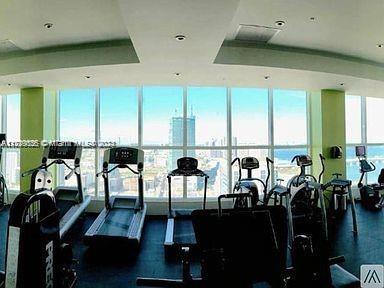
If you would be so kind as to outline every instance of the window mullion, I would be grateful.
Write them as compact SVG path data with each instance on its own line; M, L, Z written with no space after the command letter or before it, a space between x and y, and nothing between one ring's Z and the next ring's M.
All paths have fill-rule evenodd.
M183 156L187 156L188 136L188 126L187 128L188 123L187 119L188 115L187 100L187 87L183 87ZM188 198L187 183L187 178L185 177L183 177L183 198L184 200Z
M228 189L227 193L231 193L232 183L232 169L231 165L232 159L232 101L231 96L232 98L231 88L226 87L227 93L227 167L228 165L227 169L228 177L227 175L228 183Z
M273 92L271 88L269 88L268 91L268 125L269 129L268 134L268 143L270 147L269 151L269 155L273 162L274 161L275 161L274 152L274 121L273 98ZM273 184L275 180L275 164L273 163L271 169L271 176L270 180Z
M95 100L95 141L97 144L100 140L100 88L96 89ZM95 167L95 175L98 171L97 170L99 166L99 148L95 148L95 157L94 161ZM96 177L95 182L95 195L96 199L99 195L98 187L99 187L98 183L98 179Z

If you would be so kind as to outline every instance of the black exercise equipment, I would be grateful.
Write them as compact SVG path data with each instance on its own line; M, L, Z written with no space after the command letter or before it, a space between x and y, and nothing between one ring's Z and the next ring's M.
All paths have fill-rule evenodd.
M231 166L237 163L238 167L238 178L235 184L233 189L233 193L243 193L244 195L247 193L251 193L252 195L251 203L245 202L244 199L236 197L236 201L234 204L234 208L243 208L263 204L266 199L267 192L269 179L271 173L270 166L273 162L270 158L266 157L267 167L267 176L264 182L261 178L256 178L252 176L252 171L259 168L259 162L257 158L253 157L245 157L241 159L237 157L232 161ZM262 199L260 199L259 189L258 188L257 183L261 184L262 188ZM245 178L242 177L242 169L247 170L247 177Z
M9 201L8 189L7 187L5 178L2 172L0 172L0 211L2 210ZM3 144L6 143L6 134L0 134L0 145L1 143L0 150L0 166L2 162Z
M372 210L378 210L384 207L384 193L382 197L380 194L384 190L384 169L382 169L378 178L378 183L370 184L363 184L364 176L365 178L366 173L372 172L376 170L375 166L372 162L368 162L366 158L366 146L356 146L355 149L356 155L360 163L360 171L361 175L358 183L358 187L360 191L361 201L362 205L366 208Z
M353 227L353 232L356 233L358 232L357 224L355 203L354 198L352 192L352 181L350 180L339 178L342 174L338 173L334 173L332 179L326 183L323 184L323 191L325 191L329 188L331 188L331 197L329 202L330 206L328 210L332 216L345 212L347 209L347 197L349 198L351 205L351 212ZM325 169L325 163L324 165L325 157L321 154L319 154L320 159L322 167L322 171L319 177L319 183L322 183L322 179Z
M207 185L209 176L204 172L198 168L198 160L191 157L183 157L177 160L177 169L174 170L168 173L167 177L168 181L168 216L164 246L166 258L172 256L183 247L187 247L192 248L196 246L196 241L191 218L192 209L174 209L172 206L172 177L182 176L185 177L195 176L204 178L203 209L206 209L206 201Z
M158 287L228 287L251 288L256 283L268 287L279 288L283 287L296 288L312 287L316 288L351 287L359 287L361 281L334 263L343 262L343 257L328 258L327 247L327 241L320 245L312 243L312 238L305 235L296 235L292 256L294 266L286 268L287 257L286 259L288 231L286 207L280 206L259 206L243 209L221 209L221 200L229 198L244 197L253 197L250 193L246 195L232 194L220 195L219 200L219 209L195 210L192 214L192 219L197 242L201 253L201 278L195 278L190 274L189 249L185 248L182 253L183 274L181 279L137 278L137 286Z
M323 192L326 187L318 182L315 176L305 173L305 168L312 165L312 159L307 155L297 155L292 159L300 168L300 174L292 178L285 189L282 185L277 185L271 189L268 195L274 195L285 198L285 207L287 207L289 235L289 246L291 253L293 265L293 274L290 287L322 287L359 287L360 283L357 278L337 265L345 259L342 257L329 258L329 247L328 238L327 215ZM324 165L319 177L320 179L324 172Z
M103 169L97 176L102 175L104 182L105 207L85 234L84 239L85 244L92 246L99 245L127 245L132 244L136 249L139 245L146 215L147 207L144 201L143 178L142 174L144 167L144 152L139 149L128 147L116 147L108 149L104 152ZM110 196L109 181L109 174L116 169L127 169L137 176L138 184L138 196ZM136 165L137 171L131 168L129 165ZM109 167L112 163L114 165L110 170Z
M219 196L219 209L204 209L192 211L192 220L198 246L201 253L201 278L193 278L190 273L189 260L190 254L189 248L182 248L183 279L171 279L137 278L137 286L165 287L248 287L255 282L265 282L276 288L282 287L285 266L287 229L286 228L286 215L284 207L269 207L259 206L248 209L221 209L221 200L230 198L243 197L253 197L249 192L242 195L238 193Z
M59 210L60 222L60 238L63 238L87 207L90 203L92 197L83 195L83 189L80 168L80 163L82 151L82 147L73 142L54 142L44 148L43 156L41 163L38 167L22 173L22 178L31 175L30 193L34 194L37 190L45 188L50 190L52 185L52 176L48 169L51 165L62 165L69 169L70 173L64 177L67 180L75 174L77 184L76 187L58 186L52 191L55 196L56 204ZM74 160L73 168L67 164L66 160Z
M8 225L7 238L5 268L5 272L0 274L0 288L24 288L28 287L45 288L70 288L74 287L76 280L76 274L72 267L73 261L72 249L66 244L60 245L59 216L59 212L55 204L55 197L51 191L44 190L38 191L32 195L22 193L17 196L10 208Z

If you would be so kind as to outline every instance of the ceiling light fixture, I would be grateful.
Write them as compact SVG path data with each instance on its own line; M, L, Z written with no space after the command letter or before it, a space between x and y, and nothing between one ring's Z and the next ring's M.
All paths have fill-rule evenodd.
M376 45L378 48L384 48L384 44L380 43Z
M92 77L88 75L85 76L86 79L90 79Z
M53 27L53 23L45 23L44 26L46 29L49 29Z
M285 21L279 20L280 21L276 21L275 24L276 26L281 27L285 25L287 23Z
M186 36L184 35L177 35L174 37L176 41L184 41L186 38Z
M269 80L270 78L271 77L267 75L265 76L264 77L265 80Z
M12 84L10 83L6 84L10 87Z
M345 85L345 83L341 83L338 85L343 86Z
M315 21L316 19L316 18L312 16L313 17L308 18L312 21Z
M177 72L173 74L176 76L180 76L182 74L178 72Z

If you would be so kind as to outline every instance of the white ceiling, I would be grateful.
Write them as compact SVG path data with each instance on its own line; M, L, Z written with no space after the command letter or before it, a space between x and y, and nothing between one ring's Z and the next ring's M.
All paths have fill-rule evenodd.
M275 36L269 43L273 44L327 51L358 57L384 63L384 48L380 49L375 46L380 43L384 43L384 0L378 0L298 0L242 0L226 36L226 40L231 40L235 37L239 24L248 24L275 27L275 21L282 20L286 22L285 26L281 27L282 31ZM310 17L315 17L315 21L311 21Z
M22 49L27 50L51 46L56 46L116 39L124 39L129 38L127 30L123 22L119 9L118 1L112 0L1 0L0 5L0 40L10 39L17 46ZM53 28L49 29L44 28L44 23L54 23Z
M0 40L9 39L23 49L27 50L45 47L130 38L140 60L139 64L110 65L32 72L0 77L0 91L7 91L20 87L40 85L52 88L155 84L174 85L200 85L265 86L302 89L341 88L353 93L378 96L377 89L384 90L384 82L316 72L254 66L226 65L212 64L224 40L232 40L239 24L253 24L273 26L276 20L283 20L287 23L279 34L272 40L272 44L320 50L358 57L379 62L384 64L384 49L377 48L375 44L384 42L384 16L384 1L380 0L242 0L64 0L2 0L0 4ZM184 34L188 38L183 42L176 42L173 37L178 34ZM42 26L49 21L55 26L48 30ZM272 76L269 81L264 81L264 75ZM85 79L83 75L92 75L92 79ZM309 17L315 17L317 21L310 21ZM180 77L174 76L175 72L181 73ZM347 85L340 87L341 81ZM10 87L6 83L13 83Z

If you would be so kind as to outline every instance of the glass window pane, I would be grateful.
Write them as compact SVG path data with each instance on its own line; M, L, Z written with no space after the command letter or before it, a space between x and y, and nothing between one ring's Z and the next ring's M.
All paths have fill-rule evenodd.
M83 89L81 90L64 90L60 91L60 140L75 141L95 141L95 91L90 89Z
M187 104L189 121L187 121L188 146L224 146L227 142L227 111L226 88L220 87L207 87L203 88L197 87L190 87L188 90L188 95Z
M19 94L15 94L13 95L7 95L7 116L6 114L7 120L7 125L6 129L7 133L7 141L11 142L14 141L19 141L20 139L20 96Z
M145 197L168 197L168 190L167 173L176 168L177 166L176 162L178 158L182 157L183 151L178 149L172 150L155 149L153 150L145 150L144 177L144 193ZM183 197L183 181L182 177L172 177L172 197L177 198Z
M138 145L138 104L137 89L133 87L123 87L119 88L100 88L100 141L116 142L119 145L123 144Z
M207 197L218 197L219 195L228 193L228 173L227 154L226 150L187 150L188 156L196 158L199 162L198 167L205 172L209 176L207 188ZM204 193L204 179L200 177L187 177L187 197L202 197Z
M376 170L372 172L367 173L367 178L368 184L375 183L377 183L380 172L384 167L384 146L382 145L377 145L373 146L368 146L367 149L367 158L368 162L372 162L376 167Z
M258 159L260 167L257 169L252 170L252 178L258 178L265 183L268 174L267 169L266 157L268 157L268 149L236 149L232 151L232 159L238 157L241 159L245 157L254 157ZM232 186L234 186L239 176L239 168L237 163L232 166ZM257 184L259 191L259 195L263 195L263 187L261 183L255 182ZM242 169L242 178L247 178L247 171ZM268 183L268 187L270 187L270 183Z
M243 145L264 145L268 144L268 89L244 88L233 88L231 92L232 114L232 146Z
M18 191L20 188L20 149L18 148L8 148L6 149L5 158L6 171L5 175L6 183L9 190L14 191Z
M15 94L11 95L7 95L6 115L7 119L6 128L7 137L7 142L14 142L20 141L20 94ZM16 191L20 189L20 148L5 148L5 176L7 184L9 190L16 190Z
M280 178L285 180L284 181L283 185L287 185L287 182L294 176L300 174L300 169L295 163L291 163L292 158L296 155L302 154L306 154L308 153L306 148L291 148L289 149L278 149L274 150L274 161L275 181Z
M183 90L181 87L143 87L143 145L162 145L181 146L183 142Z
M384 123L384 98L375 98L367 97L366 100L367 112L366 110L367 124L367 143L384 143L384 134L381 133L382 123Z
M296 145L307 144L307 124L306 93L305 91L283 90L273 90L274 132L274 141L275 145Z
M356 156L355 151L355 146L347 146L346 161L346 165L347 179L351 180L353 185L357 185L358 182L361 174L360 173L360 167L358 159Z
M96 179L95 173L96 175L95 166L95 150L90 148L82 148L82 154L80 166L82 178L82 183L84 191L84 195L87 194L95 197L95 191ZM76 187L77 183L75 175L74 175L69 179L65 181L65 176L70 172L67 168L62 165L58 166L58 185ZM68 160L70 161L65 161L73 168L73 161Z
M351 96L347 95L345 99L345 103L346 125L346 143L360 143L361 141L361 96Z

